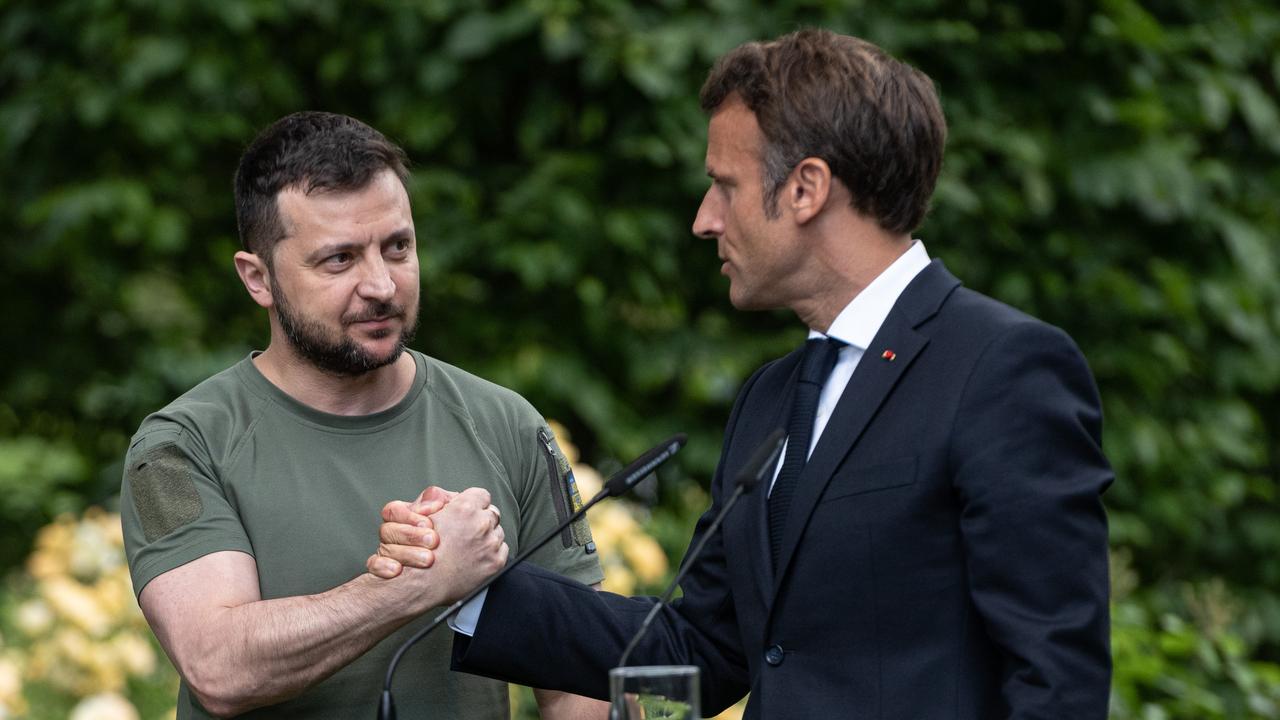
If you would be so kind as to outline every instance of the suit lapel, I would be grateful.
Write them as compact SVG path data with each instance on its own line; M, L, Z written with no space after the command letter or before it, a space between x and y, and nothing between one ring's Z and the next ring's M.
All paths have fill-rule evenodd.
M918 275L903 293L861 358L798 481L787 520L779 563L772 578L771 607L811 515L836 469L849 453L892 390L928 342L928 338L915 329L933 314L959 282L936 259ZM765 521L764 526L766 567L768 563L767 525ZM892 358L884 357L887 350Z

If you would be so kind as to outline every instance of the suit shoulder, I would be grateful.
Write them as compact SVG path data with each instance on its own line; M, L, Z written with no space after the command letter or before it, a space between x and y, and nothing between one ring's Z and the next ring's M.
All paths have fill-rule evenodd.
M960 286L942 308L933 322L963 333L986 344L999 339L1042 338L1051 341L1065 341L1074 347L1075 343L1065 331L1009 305L978 292Z

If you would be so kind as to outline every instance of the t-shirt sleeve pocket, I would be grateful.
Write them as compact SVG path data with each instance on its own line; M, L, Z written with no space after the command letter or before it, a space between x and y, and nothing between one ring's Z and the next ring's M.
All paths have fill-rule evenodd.
M225 496L222 486L210 469L212 463L197 461L199 443L194 443L181 427L164 426L140 433L126 454L121 490L120 512L126 551L135 594L140 594L145 585L161 574L210 553L227 550L240 551L253 555L252 547L237 513Z
M148 543L161 539L172 532L199 519L204 507L194 480L190 461L174 441L165 441L146 450L130 462L126 470L131 488L132 505L137 515L144 537Z

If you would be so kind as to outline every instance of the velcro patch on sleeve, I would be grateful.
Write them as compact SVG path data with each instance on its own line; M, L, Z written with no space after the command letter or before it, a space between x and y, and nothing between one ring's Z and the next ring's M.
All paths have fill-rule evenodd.
M594 552L594 547L588 521L585 515L570 525L574 544L580 546L589 546L589 552ZM571 468L567 468L564 478L564 490L572 513L582 509L583 503L576 481Z
M127 471L134 505L147 542L153 542L198 519L203 511L203 504L191 473L190 462L175 444L167 443L147 450L142 457L132 462Z

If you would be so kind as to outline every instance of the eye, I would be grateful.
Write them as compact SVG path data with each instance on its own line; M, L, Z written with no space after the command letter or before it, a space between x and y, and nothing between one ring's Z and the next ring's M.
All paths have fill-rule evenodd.
M391 242L388 246L388 254L397 257L407 256L411 252L413 245L412 241L407 238L400 238Z
M325 264L331 267L343 267L349 264L352 259L352 255L347 252L341 252L328 257L324 261Z

